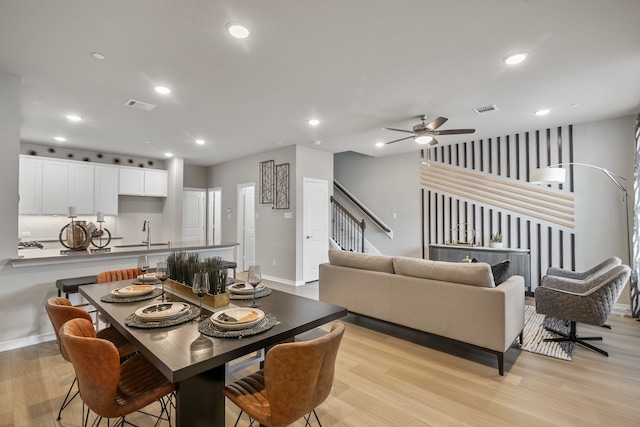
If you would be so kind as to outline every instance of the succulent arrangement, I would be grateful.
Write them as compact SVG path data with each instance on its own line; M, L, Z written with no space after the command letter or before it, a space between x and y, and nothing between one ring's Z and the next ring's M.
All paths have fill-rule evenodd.
M490 242L497 243L502 243L503 239L503 235L500 233L495 233L497 234L492 234L490 237Z
M205 272L209 274L210 288L210 294L216 295L217 294L225 293L226 289L228 270L224 266L221 257L211 257L200 260L198 253L192 252L187 252L177 251L170 254L167 258L167 264L168 274L170 278L177 282L182 283L188 286L192 286L193 277L196 272L200 273Z

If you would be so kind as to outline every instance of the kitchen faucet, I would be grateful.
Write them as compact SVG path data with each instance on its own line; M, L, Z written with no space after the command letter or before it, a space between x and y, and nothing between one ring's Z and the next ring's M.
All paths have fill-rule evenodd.
M147 247L147 250L150 250L151 243L150 236L150 221L149 221L145 219L143 225L143 230L142 228L143 233L145 230L147 233L147 237L146 241L142 241L142 243L145 243Z

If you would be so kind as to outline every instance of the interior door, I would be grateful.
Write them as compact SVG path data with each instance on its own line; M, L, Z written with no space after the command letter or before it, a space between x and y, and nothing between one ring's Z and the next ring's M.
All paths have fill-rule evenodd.
M221 228L222 224L221 219L221 188L208 189L207 206L207 240L209 244L220 244L221 240Z
M328 190L328 182L323 180L303 178L303 281L308 282L318 280L319 274L319 264L326 262L328 258L328 213L329 209Z
M182 241L192 241L205 242L205 219L206 207L205 200L206 194L205 190L193 190L185 189L183 192L183 224Z
M255 183L249 184L240 184L238 187L238 239L240 243L239 251L240 255L240 261L239 266L242 271L246 271L250 265L255 264Z

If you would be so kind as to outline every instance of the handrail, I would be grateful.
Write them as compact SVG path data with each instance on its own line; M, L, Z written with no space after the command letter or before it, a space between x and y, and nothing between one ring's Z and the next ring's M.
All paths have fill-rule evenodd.
M361 228L366 228L366 224L364 220L365 219L360 220L358 219L353 215L340 203L333 197L335 196L330 196L330 202L338 206L341 210L346 215L355 222L359 224L361 224Z
M374 214L368 209L344 187L338 181L334 180L334 185L339 190L355 205L376 224L380 228L387 233L391 233L392 230L388 227Z

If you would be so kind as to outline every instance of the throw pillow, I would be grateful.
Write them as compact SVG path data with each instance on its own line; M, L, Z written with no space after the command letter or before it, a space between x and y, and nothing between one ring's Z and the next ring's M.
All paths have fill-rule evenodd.
M507 259L491 267L494 278L495 285L497 286L507 280L509 276L508 272L510 263L510 259Z
M499 263L491 266L492 273L494 278L495 285L497 286L507 280L509 276L508 271L510 263L510 259L505 259ZM474 263L478 262L476 258L473 258L471 262Z

